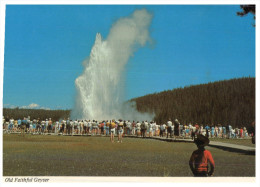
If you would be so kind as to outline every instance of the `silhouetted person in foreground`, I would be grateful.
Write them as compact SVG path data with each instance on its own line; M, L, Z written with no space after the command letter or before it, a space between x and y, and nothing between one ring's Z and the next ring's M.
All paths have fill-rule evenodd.
M210 152L211 151L205 150L205 148L204 147L209 144L209 139L205 136L198 134L196 140L195 138L194 143L197 145L198 149L193 152L190 158L189 164L190 168L193 173L195 177L203 177L212 176L214 172L215 164L212 156ZM210 165L210 169L209 167Z

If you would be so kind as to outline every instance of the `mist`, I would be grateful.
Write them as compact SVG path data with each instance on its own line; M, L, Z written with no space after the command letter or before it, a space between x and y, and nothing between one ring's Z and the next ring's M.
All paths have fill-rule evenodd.
M133 55L140 47L144 47L151 39L149 35L149 27L153 16L147 10L143 9L134 11L130 16L118 19L112 26L106 40L102 38L100 33L96 33L96 38L89 57L83 62L83 72L75 81L75 85L77 91L74 108L71 113L71 118L76 119L92 119L101 120L110 119L143 120L152 120L154 116L153 114L143 113L139 113L135 108L135 103L129 103L124 100L124 94L126 86L125 83L126 65L128 62L130 57L134 58Z

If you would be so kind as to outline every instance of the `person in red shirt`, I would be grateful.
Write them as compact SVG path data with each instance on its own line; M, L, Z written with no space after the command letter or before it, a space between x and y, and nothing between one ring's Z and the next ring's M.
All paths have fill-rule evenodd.
M240 138L243 138L243 128L241 126L240 131Z
M189 161L189 165L191 170L195 177L196 176L201 177L212 176L214 172L215 164L212 156L210 152L211 151L205 150L205 148L204 147L209 144L209 139L205 136L198 134L196 139L194 141L198 148L198 149L193 152L191 156ZM209 168L209 164L210 166L210 171Z

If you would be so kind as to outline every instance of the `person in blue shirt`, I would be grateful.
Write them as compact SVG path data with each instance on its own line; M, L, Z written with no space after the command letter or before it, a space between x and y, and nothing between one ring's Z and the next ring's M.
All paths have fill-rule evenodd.
M27 120L24 116L24 118L21 122L21 135L24 136L27 123Z
M12 116L11 119L9 121L8 132L10 132L8 133L13 132L14 126L14 120Z
M206 136L208 139L209 135L209 132L210 128L207 124L205 128L206 130Z
M215 129L213 125L211 128L211 137L215 136L214 135Z
M163 137L163 134L165 130L164 126L161 124L160 125L160 137Z
M222 138L226 138L226 127L224 125L222 128Z
M106 136L110 135L109 134L109 126L110 124L107 119L105 122Z
M21 127L21 122L22 120L19 118L17 121L19 131Z

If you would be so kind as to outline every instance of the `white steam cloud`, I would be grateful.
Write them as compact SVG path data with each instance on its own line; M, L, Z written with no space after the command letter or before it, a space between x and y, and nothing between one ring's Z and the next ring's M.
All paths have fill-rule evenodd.
M135 120L150 120L154 117L149 114L144 114L138 113L135 109L135 103L124 103L124 94L125 86L124 81L125 79L124 74L126 65L129 59L138 48L144 46L150 39L148 30L153 16L144 9L142 10L136 10L133 14L128 17L119 19L112 27L106 41L105 39L104 41L99 33L96 35L96 39L89 58L83 63L85 69L82 75L81 75L74 81L77 89L77 95L75 105L71 115L72 118L83 119L95 119L99 120L108 119L119 119L119 118Z

